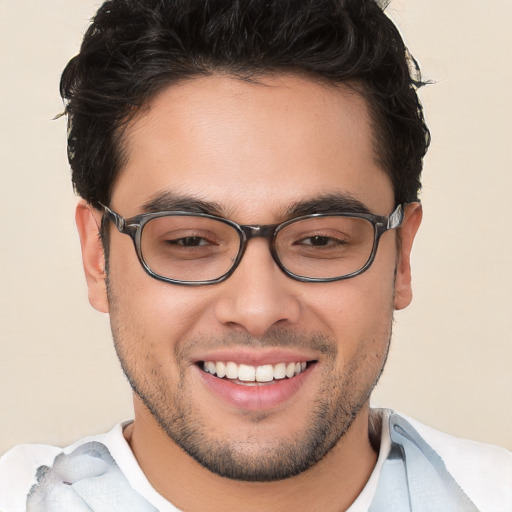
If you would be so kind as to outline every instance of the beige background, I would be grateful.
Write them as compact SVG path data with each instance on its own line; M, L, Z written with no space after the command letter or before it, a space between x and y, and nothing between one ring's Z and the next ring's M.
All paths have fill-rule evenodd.
M510 89L512 81L511 0L395 0L389 9L428 77L438 82L420 93L433 134L433 145L425 163L423 202L426 217L414 253L415 300L409 309L396 315L395 335L388 367L374 398L374 403L393 407L445 431L512 448L512 338L512 273L510 262L512 254L511 201L512 180L511 133L512 105ZM81 36L99 3L91 0L0 0L0 452L19 442L69 443L77 437L103 431L131 414L130 395L112 348L107 318L88 306L73 218L75 198L72 194L65 152L65 119L51 120L62 108L58 93L59 75L67 60L77 52Z

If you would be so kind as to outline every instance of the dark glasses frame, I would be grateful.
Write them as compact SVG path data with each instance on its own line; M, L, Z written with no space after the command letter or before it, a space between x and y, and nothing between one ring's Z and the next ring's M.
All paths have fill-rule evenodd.
M295 280L302 282L332 282L351 278L361 274L369 268L374 261L380 238L386 231L399 227L403 221L405 204L399 204L389 216L382 216L366 213L339 212L307 215L293 218L281 223L266 225L241 225L225 218L203 213L196 213L184 211L165 211L142 214L129 218L123 217L105 205L101 205L108 219L113 222L120 233L127 235L132 239L139 262L148 275L158 280L174 284L192 286L216 284L225 280L233 274L242 259L249 241L253 238L264 238L268 240L270 253L278 266L286 275ZM199 281L186 281L169 278L155 273L149 266L144 259L141 246L142 233L145 225L153 219L165 216L189 216L206 218L221 222L232 227L239 235L240 243L237 256L229 270L216 279ZM281 261L275 247L275 241L279 232L287 226L298 221L314 218L335 216L349 217L367 220L372 224L374 231L374 236L371 254L365 264L359 269L349 274L326 278L320 278L297 275L286 268Z

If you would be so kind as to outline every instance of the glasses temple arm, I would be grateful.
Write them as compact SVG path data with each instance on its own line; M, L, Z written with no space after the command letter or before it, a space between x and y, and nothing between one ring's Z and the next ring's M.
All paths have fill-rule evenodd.
M101 205L104 209L107 216L116 226L116 227L121 233L125 231L126 225L125 219L112 210L108 207L100 203Z
M397 207L390 215L388 219L387 228L388 229L392 229L400 226L403 220L404 216L404 212L403 205L401 204L397 206Z

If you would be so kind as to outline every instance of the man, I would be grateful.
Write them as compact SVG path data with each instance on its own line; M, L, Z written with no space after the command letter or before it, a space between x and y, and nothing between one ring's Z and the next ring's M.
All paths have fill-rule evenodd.
M417 198L421 165L430 138L415 91L422 80L396 29L374 1L319 0L303 2L114 0L101 6L78 55L66 67L61 86L69 118L69 156L76 189L83 199L76 214L91 305L110 315L115 347L134 392L135 420L105 435L82 440L64 450L48 446L14 448L0 463L0 510L309 510L313 511L370 510L509 510L512 505L512 456L506 451L448 437L390 411L369 409L369 397L383 369L389 345L393 311L406 307L411 299L409 254L422 216Z

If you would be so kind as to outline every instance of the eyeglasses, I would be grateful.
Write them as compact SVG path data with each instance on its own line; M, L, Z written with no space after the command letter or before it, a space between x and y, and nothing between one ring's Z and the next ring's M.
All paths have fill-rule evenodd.
M268 239L271 256L281 270L291 278L304 282L328 282L346 279L359 275L370 267L374 259L382 234L401 225L404 216L403 205L399 205L389 216L381 216L365 213L337 213L305 215L275 225L240 225L230 220L213 215L180 211L168 211L143 214L126 219L102 204L108 219L115 224L119 232L131 236L139 260L145 271L152 277L162 281L183 285L203 285L220 283L232 275L242 259L249 239L260 237Z

